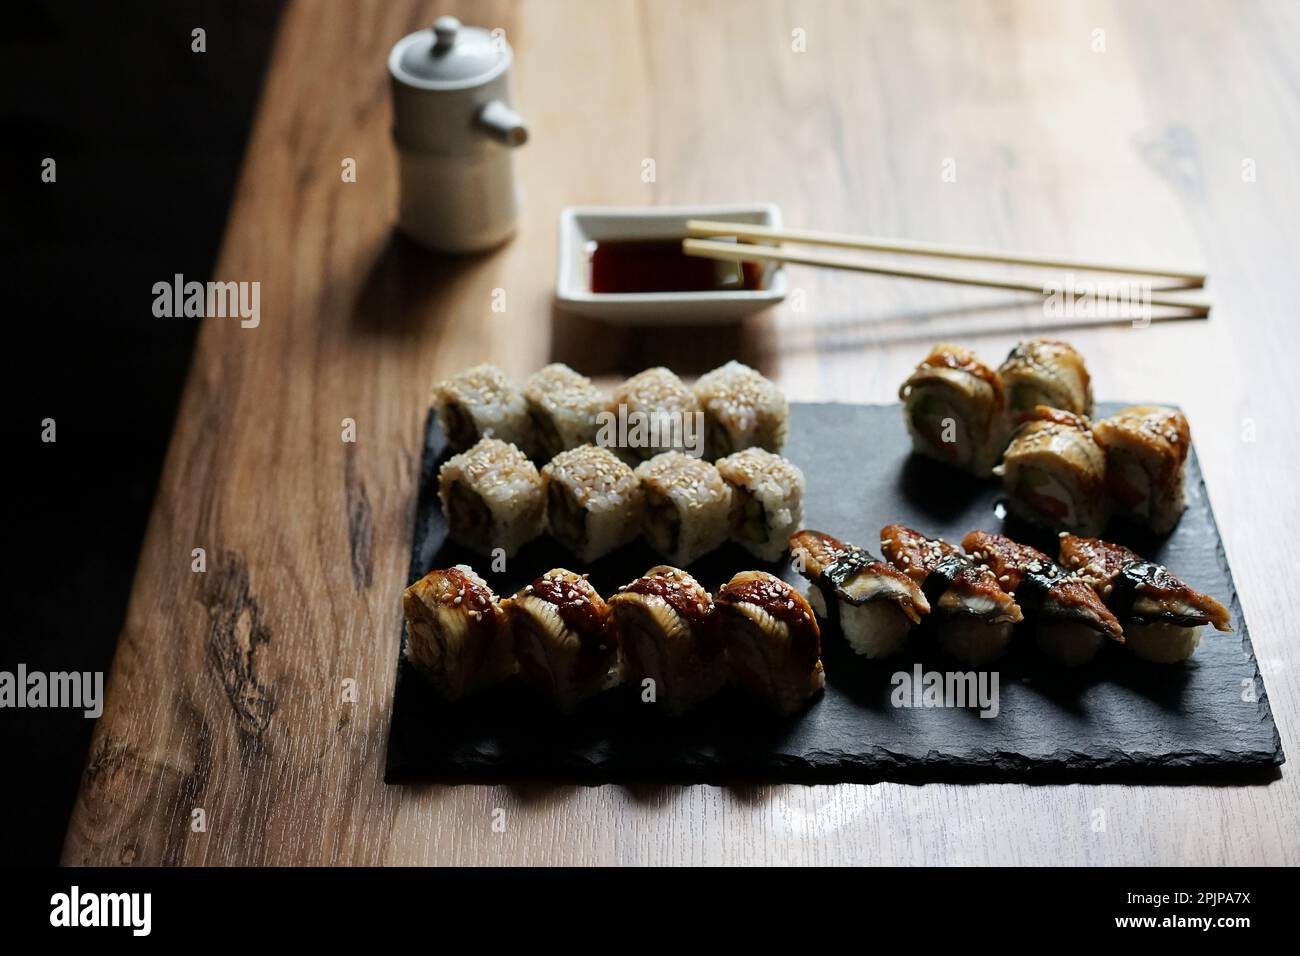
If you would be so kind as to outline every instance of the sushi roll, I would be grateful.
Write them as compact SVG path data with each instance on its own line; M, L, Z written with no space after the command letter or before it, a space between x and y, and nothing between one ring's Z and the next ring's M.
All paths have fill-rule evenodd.
M404 655L432 684L443 699L453 701L503 681L515 673L516 662L504 615L496 596L484 581L466 564L432 571L404 591L402 602L407 631Z
M496 439L483 438L468 451L449 458L438 471L438 493L443 513L448 523L450 537L457 543L489 557L498 548L508 557L513 557L521 546L540 535L544 526L546 497L542 482L536 468L516 446Z
M715 694L726 681L726 663L714 613L713 598L688 572L663 564L621 588L609 600L624 657L625 679L639 685L646 679L654 680L655 702L664 705L671 713L680 714Z
M755 446L728 456L716 462L717 471L732 490L732 538L761 560L771 562L778 560L787 548L789 537L801 524L805 479L801 470L787 459Z
M956 345L940 344L935 347L899 389L904 405L904 417L916 452L963 469L979 477L987 477L1006 444L1007 426L1005 397L1001 378L970 351Z
M641 530L644 508L644 498L639 481L632 469L608 449L588 444L559 454L541 469L547 505L547 520L550 533L560 544L585 563L593 561L634 539Z
M1070 573L1042 552L1004 536L981 531L972 531L963 539L962 547L973 559L996 575L1001 586L1015 597L1022 610L1033 624L1036 642L1044 653L1068 667L1078 666L1092 660L1108 640L1124 642L1122 626L1087 581Z
M792 714L804 708L824 687L824 674L820 656L820 633L814 614L802 595L780 578L762 571L744 571L737 574L718 591L715 599L722 642L726 650L730 676L736 683L783 714Z
M789 543L793 564L812 584L807 598L818 617L838 625L846 640L855 652L868 658L887 657L901 650L910 632L930 610L929 602L919 586L907 575L863 550L818 531L802 530L791 537Z
M708 458L715 460L750 447L758 447L773 453L781 453L787 436L789 412L788 404L780 389L755 369L734 360L698 378L693 390L705 414L706 432L705 446Z
M606 400L601 391L587 378L562 363L552 363L534 373L523 384L522 391L532 426L532 439L537 461L546 462L560 453L595 441L599 425L598 417L605 407Z
M1161 565L1145 560L1130 549L1093 538L1078 537L1066 534L1061 537L1060 558L1062 564L1092 585L1122 625L1128 647L1138 658L1159 663L1176 663L1190 659L1198 645L1202 627L1210 623L1219 631L1232 631L1229 613L1219 601L1194 590Z
M1081 355L1067 342L1047 339L1035 339L1019 343L1010 353L998 370L1005 389L1011 414L1031 412L1038 404L1084 416L1092 416L1093 400L1090 377Z
M484 437L492 437L527 449L530 438L531 424L525 399L520 391L498 367L488 364L483 364L465 370L434 386L434 407L451 450L458 452L466 450Z
M1107 460L1086 418L1040 405L1029 413L1007 447L1003 462L993 471L1001 477L1010 510L1019 517L1052 530L1067 530L1087 534L1098 534L1106 523L1105 481Z
M504 603L521 677L553 701L561 712L570 713L584 700L605 689L615 686L621 678L618 639L609 607L585 576L557 567L538 578Z
M1186 505L1184 489L1184 468L1191 444L1187 419L1178 410L1157 406L1132 406L1094 424L1094 433L1106 456L1106 491L1115 510L1142 521L1158 534L1168 533L1177 524Z
M1001 586L995 575L946 541L929 538L903 525L893 524L881 529L881 546L886 560L920 586L931 607L931 613L927 619L943 649L954 658L970 666L978 666L1001 657L1009 647L1014 626L1024 619L1017 602Z
M626 421L626 434L616 437L598 435L598 444L617 448L632 461L647 460L667 451L690 450L698 457L702 454L704 440L703 413L696 395L670 369L657 367L645 370L626 380L613 394L606 409L615 421Z
M635 471L645 496L644 534L649 544L671 564L682 568L727 541L731 523L732 489L723 479L714 465L680 452L666 452L638 466Z

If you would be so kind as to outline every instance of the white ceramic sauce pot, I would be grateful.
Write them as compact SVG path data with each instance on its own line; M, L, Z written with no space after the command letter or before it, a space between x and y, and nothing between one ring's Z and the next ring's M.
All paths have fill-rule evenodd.
M394 46L389 57L394 109L393 137L398 150L400 185L399 227L424 247L443 252L464 253L493 248L515 232L519 205L512 150L527 141L527 127L513 109L510 89L512 50L501 34L462 25L455 17L439 17L432 28L407 35Z

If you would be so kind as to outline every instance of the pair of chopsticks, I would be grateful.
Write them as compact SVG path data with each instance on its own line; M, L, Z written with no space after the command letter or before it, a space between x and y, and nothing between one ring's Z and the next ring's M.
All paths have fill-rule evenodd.
M1036 293L1043 296L1052 291L1041 282L923 269L910 269L884 263L875 263L840 254L790 250L771 243L788 243L935 258L1160 279L1159 290L1173 292L1203 288L1207 276L1198 272L1074 260L1033 254L1004 252L893 239L888 239L709 220L688 220L683 253L718 260L793 263L936 282ZM1149 305L1184 310L1183 315L1151 317L1157 319L1206 318L1211 306L1203 301L1151 294ZM720 242L705 237L735 237L735 242ZM1101 281L1095 291L1102 295L1108 286Z

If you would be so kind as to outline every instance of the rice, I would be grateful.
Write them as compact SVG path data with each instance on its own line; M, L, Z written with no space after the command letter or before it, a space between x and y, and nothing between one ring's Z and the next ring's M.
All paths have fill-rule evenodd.
M695 394L669 369L661 367L647 369L628 379L613 393L607 408L612 415L626 420L629 440L620 443L602 442L608 446L615 447L631 461L647 460L666 451L694 449L700 451L704 436L695 432L704 417Z
M546 493L549 530L552 537L584 562L593 561L634 539L641 529L645 500L639 481L632 469L609 450L588 444L559 454L541 469L541 476Z
M1144 624L1128 623L1125 628L1126 644L1135 655L1141 659L1157 663L1179 663L1192 657L1200 641L1201 626L1186 627L1166 622Z
M951 617L940 625L938 641L943 650L957 660L970 666L978 666L1000 658L1006 653L1012 636L1012 627L1011 623L991 624L975 618Z
M561 452L594 442L598 428L598 416L605 406L605 396L590 380L563 363L553 363L537 371L524 382L522 391L534 429L533 444L539 461L548 461Z
M488 364L483 364L465 370L435 386L433 393L434 405L445 436L453 451L463 451L474 445L482 437L492 437L527 449L531 436L531 424L524 396L498 367Z
M479 553L491 556L496 549L501 549L507 557L513 557L521 546L539 535L544 528L546 499L542 481L535 467L517 447L497 439L484 438L467 451L452 457L441 467L438 477L438 495L453 540Z
M1050 623L1040 622L1036 630L1035 639L1040 651L1067 667L1076 667L1093 660L1100 651L1106 639L1103 633L1082 623L1076 622Z
M787 549L789 536L801 526L805 480L801 470L786 459L756 446L720 459L716 466L719 473L732 489L732 538L761 560L770 562L778 560Z
M732 490L712 464L675 451L661 454L637 467L635 472L641 483L645 498L644 534L650 545L673 565L683 567L726 542L730 530Z
M706 455L713 460L750 447L759 447L776 454L781 451L787 438L789 411L788 404L782 392L769 380L756 370L734 360L698 378L693 390L705 414L706 428Z

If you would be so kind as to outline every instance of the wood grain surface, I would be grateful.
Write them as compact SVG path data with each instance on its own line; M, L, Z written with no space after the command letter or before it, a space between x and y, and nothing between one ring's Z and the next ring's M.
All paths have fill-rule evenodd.
M261 282L261 326L210 317L203 326L65 851L67 864L749 863L1300 863L1300 791L1293 766L1268 785L1221 787L926 785L716 787L386 786L381 782L423 418L432 381L473 362L491 360L518 376L556 359L608 379L661 361L692 375L734 356L760 366L798 400L887 401L931 341L954 337L994 361L1029 331L1061 328L1089 358L1099 398L1173 401L1187 410L1284 744L1294 759L1300 738L1295 607L1300 606L1295 357L1300 279L1300 176L1294 154L1300 119L1300 5L1293 3L921 3L721 2L336 3L297 0L284 18L214 279ZM1209 269L1210 321L1072 328L1017 295L791 267L792 300L733 329L617 331L552 309L557 215L562 206L773 200L792 226ZM396 38L450 10L471 23L504 28L516 50L517 99L533 137L517 156L526 204L519 236L491 255L438 261L394 236L396 189L385 56ZM358 182L341 182L341 161L356 159ZM207 549L207 572L190 570L195 547ZM342 419L356 420L358 441L341 441ZM506 290L506 312L491 311L493 289ZM655 159L655 182L641 180L643 159Z

